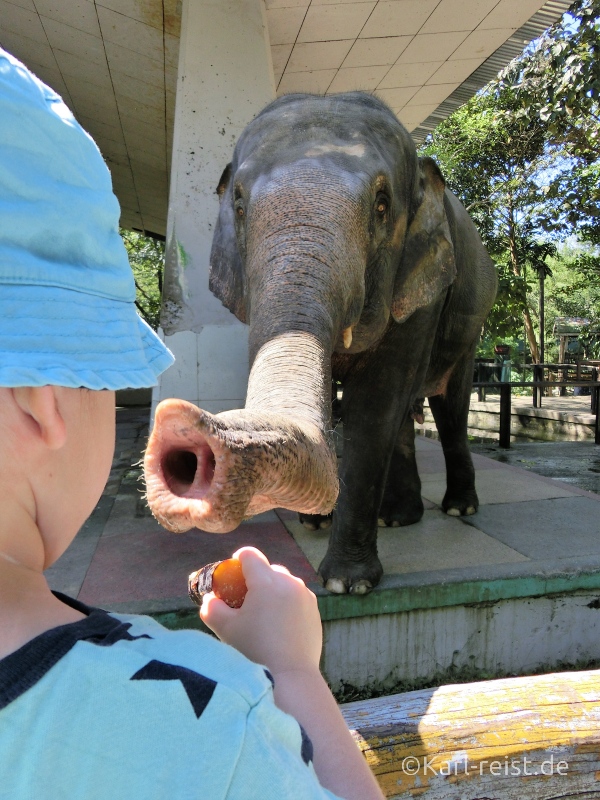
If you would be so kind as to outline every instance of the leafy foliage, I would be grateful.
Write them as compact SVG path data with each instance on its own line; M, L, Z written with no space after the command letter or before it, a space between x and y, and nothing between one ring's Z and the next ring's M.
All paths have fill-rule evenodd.
M136 306L143 319L154 329L158 328L160 321L161 300L165 249L164 242L135 231L120 230L134 275L136 290Z
M490 341L518 337L525 331L533 361L537 360L539 276L543 274L546 299L545 339L551 341L554 315L586 316L594 323L600 316L600 58L600 0L578 0L568 14L486 88L436 128L422 151L438 160L450 188L460 197L475 221L489 251L499 266L499 293L483 331L487 347ZM570 253L557 245L569 235L592 245ZM558 283L552 279L553 270L558 269Z
M559 144L579 158L595 160L598 156L600 143L599 133L600 63L600 0L577 0L568 13L538 40L531 53L508 67L501 78L501 85L513 85L517 90L515 94L519 116L526 120L538 119L546 128L548 141Z
M548 206L537 182L539 172L548 167L543 127L532 124L515 113L514 94L510 86L493 88L475 97L436 128L423 151L439 160L449 186L464 203L477 225L488 250L499 266L499 291L495 305L486 323L485 334L494 331L499 338L511 335L524 323L534 361L538 360L537 343L527 299L529 284L528 271L538 270L553 247L538 241L548 226Z
M548 152L552 153L557 167L544 188L547 200L551 206L555 224L547 229L577 231L580 239L600 244L600 0L577 0L568 13L539 39L530 53L510 65L500 77L499 88L512 87L515 106L513 113L524 121L544 128Z
M555 176L546 189L547 200L555 203L555 217L559 218L558 228L576 232L581 240L600 245L600 162L589 164L573 158L566 162L562 171Z

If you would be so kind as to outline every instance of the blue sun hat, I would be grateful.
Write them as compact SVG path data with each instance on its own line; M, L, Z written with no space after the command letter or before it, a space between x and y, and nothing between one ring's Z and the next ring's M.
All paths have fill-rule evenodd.
M55 385L96 390L149 387L156 384L158 375L174 362L170 351L136 312L134 278L118 228L120 208L112 189L111 176L94 141L80 126L60 97L12 56L0 49L0 387Z

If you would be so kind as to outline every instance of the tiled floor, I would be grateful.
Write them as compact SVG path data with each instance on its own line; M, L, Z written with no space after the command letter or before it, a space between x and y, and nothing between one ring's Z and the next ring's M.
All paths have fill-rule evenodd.
M485 580L485 585L514 575L525 581L535 575L600 574L600 497L554 479L544 477L478 455L474 456L477 488L481 504L478 514L464 518L448 517L439 509L445 482L442 451L437 441L417 436L417 453L426 510L421 522L405 528L379 529L379 551L386 575L363 609L370 608L379 592L437 582ZM315 571L326 550L328 531L308 532L297 521L297 515L287 511L269 512L241 525L234 533L219 535L195 531L178 535L165 532L151 516L143 500L139 463L147 432L147 409L123 409L118 412L117 448L111 477L98 507L65 555L48 572L49 584L90 604L108 608L155 613L193 608L186 595L187 575L205 563L227 557L242 544L258 545L272 561L282 563L325 595L318 585ZM353 615L360 613L362 598L341 598ZM339 598L324 597L329 605Z

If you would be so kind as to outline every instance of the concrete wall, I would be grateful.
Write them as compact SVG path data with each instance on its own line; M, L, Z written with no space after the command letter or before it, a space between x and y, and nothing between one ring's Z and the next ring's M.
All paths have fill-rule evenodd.
M218 202L215 190L222 172L231 158L236 140L245 126L275 95L275 89L263 0L184 0L183 7L167 237L166 271L162 323L163 338L176 356L176 364L164 374L153 394L153 405L166 397L181 397L213 412L244 406L248 371L247 330L208 290L209 258L213 231L218 211Z
M335 691L347 686L387 691L401 682L405 685L415 682L450 682L454 672L495 676L507 674L531 674L540 669L561 668L600 658L600 616L597 591L584 591L543 597L526 597L487 603L446 607L324 621L323 673Z

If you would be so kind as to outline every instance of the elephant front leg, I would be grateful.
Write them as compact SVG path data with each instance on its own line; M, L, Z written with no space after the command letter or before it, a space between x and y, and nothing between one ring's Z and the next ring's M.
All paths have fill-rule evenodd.
M439 434L444 454L446 466L447 488L442 503L443 510L450 516L472 515L478 510L479 502L475 487L475 472L468 444L467 428L473 368L472 358L463 363L458 363L449 381L445 394L429 398L429 403Z
M363 371L345 384L342 406L344 425L344 450L340 470L340 492L334 512L328 550L319 568L319 573L326 588L333 593L367 594L380 581L383 570L377 551L378 515L384 492L390 460L403 418L408 412L408 397L399 392L399 376L394 380L393 369L373 368Z
M385 477L385 459L366 457L368 444L365 440L363 448L357 448L360 454L358 462L345 452L340 475L340 494L333 515L333 523L327 552L319 567L319 573L326 589L333 593L367 594L379 581L384 571L377 553L377 513L383 492ZM348 450L349 438L344 446Z
M396 527L409 525L417 522L423 517L424 507L421 495L421 482L419 477L415 454L415 435L413 418L408 416L399 431L394 447L388 471L386 484L378 518L378 527Z
M407 418L418 387L422 387L430 356L432 338L431 333L439 316L441 301L436 306L414 312L410 325L392 325L378 348L367 357L359 358L353 368L345 375L342 403L342 416L344 424L344 446L340 475L340 493L335 507L328 551L318 569L326 588L335 593L367 594L380 581L383 569L377 553L378 516L384 495L390 462L402 426ZM405 432L399 441L406 441Z

